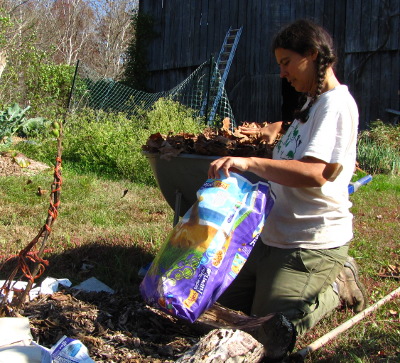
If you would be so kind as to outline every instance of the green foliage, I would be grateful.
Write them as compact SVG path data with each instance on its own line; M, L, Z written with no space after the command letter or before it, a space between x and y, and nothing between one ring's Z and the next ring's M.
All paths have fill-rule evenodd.
M175 101L161 97L153 106L152 110L145 115L145 126L150 132L150 134L158 132L163 134L184 132L197 134L204 130L205 125L203 119L193 117L194 111Z
M192 111L178 103L167 99L161 99L155 103L152 110L136 118L128 119L124 113L110 113L88 109L84 109L71 115L63 127L63 166L86 172L92 172L116 179L123 178L142 184L156 185L153 174L147 159L142 153L142 148L151 134L159 132L164 133L184 131L190 133L198 133L203 130L204 124L199 120L192 117ZM43 137L37 142L21 142L17 148L28 156L47 163L53 162L56 146L54 139L48 137Z
M200 132L204 127L201 121L192 117L192 111L178 103L167 99L161 99L154 104L152 110L140 117L129 119L122 113L110 113L85 109L72 115L64 127L63 155L65 165L71 162L79 169L103 174L116 178L125 178L140 183L155 185L154 177L147 160L142 153L142 148L151 134L158 132L165 133L182 131L196 133Z
M68 120L64 128L64 137L63 141L64 149L64 164L73 163L80 169L103 174L116 178L124 178L138 182L154 184L151 173L141 153L141 146L146 139L147 134L143 128L138 127L136 120L128 120L124 114L113 114L102 111L96 111L88 109L84 109L78 113L73 114Z
M74 67L69 66L65 64L55 64L49 61L46 53L33 51L27 56L29 58L25 72L25 77L26 99L28 99L34 111L38 112L40 110L43 115L44 111L47 117L52 117L63 113L67 106L67 101L71 86L74 71Z
M133 27L135 34L135 36L128 48L127 53L127 59L123 79L123 83L138 90L146 90L146 82L149 74L147 70L148 63L147 54L147 48L149 44L158 34L153 30L154 21L150 16L143 13L136 12L132 18Z
M19 131L25 134L37 132L40 128L45 127L47 122L44 118L40 117L27 119L25 116L26 112L30 109L30 105L23 110L17 103L15 103L2 111L0 111L0 144L2 143L8 147L11 143L11 137Z
M358 140L358 161L362 169L372 174L380 173L389 174L400 174L400 126L396 126L389 124L384 124L380 119L371 123L369 130L362 131L359 135Z
M400 125L396 125L385 123L381 120L378 119L370 123L369 130L366 130L360 133L360 138L368 139L379 145L387 146L396 150L400 153Z
M0 8L0 46L1 48L7 45L7 40L6 35L8 30L12 25L12 23L10 17L3 8Z
M45 52L41 51L30 45L17 50L12 50L13 54L9 54L8 58L18 59L17 62L8 61L2 76L0 87L0 102L3 106L15 102L22 104L29 104L33 113L39 113L47 118L51 118L61 114L65 110L75 68L64 64L56 64L51 61L50 55ZM0 35L0 44L1 42L1 33Z

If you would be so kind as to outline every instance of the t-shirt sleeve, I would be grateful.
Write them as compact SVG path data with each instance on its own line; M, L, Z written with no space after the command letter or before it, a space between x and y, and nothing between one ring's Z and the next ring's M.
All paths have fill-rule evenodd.
M329 163L338 163L343 164L344 160L348 156L348 152L353 149L351 146L354 142L354 123L355 115L347 100L334 97L328 97L318 104L310 115L310 119L306 122L312 122L311 137L310 142L304 151L304 156L309 156L314 157Z

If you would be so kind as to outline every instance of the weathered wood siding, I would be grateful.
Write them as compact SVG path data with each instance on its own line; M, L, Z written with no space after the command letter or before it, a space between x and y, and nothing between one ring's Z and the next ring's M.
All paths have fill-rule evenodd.
M150 78L148 86L155 91L168 90L182 81L199 65L210 58L211 54L217 55L221 47L225 35L229 27L237 28L243 25L243 31L227 81L226 87L236 119L240 121L273 121L281 118L281 81L279 77L279 69L270 48L273 35L284 25L298 18L310 18L323 25L333 36L339 58L339 62L336 73L341 82L348 85L359 106L361 127L366 127L370 121L379 118L387 121L390 115L385 112L385 108L400 109L399 93L400 89L400 0L245 0L140 0L140 11L151 15L155 22L155 29L160 35L150 43L148 49Z

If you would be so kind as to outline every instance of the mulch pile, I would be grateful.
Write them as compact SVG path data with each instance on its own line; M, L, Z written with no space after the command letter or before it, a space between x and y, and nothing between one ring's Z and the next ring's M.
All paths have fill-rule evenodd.
M50 348L64 335L71 338L78 339L88 348L90 356L95 362L174 362L188 349L200 339L200 333L189 324L145 305L139 295L133 296L119 293L113 294L102 292L87 292L72 290L66 290L34 300L26 304L21 314L30 320L31 332L35 341L40 345Z

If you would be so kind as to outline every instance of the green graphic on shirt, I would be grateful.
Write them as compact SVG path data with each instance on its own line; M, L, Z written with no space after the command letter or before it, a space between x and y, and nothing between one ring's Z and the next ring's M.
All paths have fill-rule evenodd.
M298 148L302 142L298 127L300 125L297 123L289 128L287 136L278 143L277 148L278 154L280 157L280 159L287 160L292 160L294 157Z

